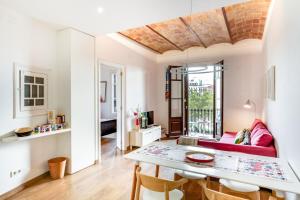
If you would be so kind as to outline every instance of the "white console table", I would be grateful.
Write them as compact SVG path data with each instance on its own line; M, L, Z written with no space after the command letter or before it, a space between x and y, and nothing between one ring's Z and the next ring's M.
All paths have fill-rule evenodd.
M132 149L133 146L141 147L151 143L157 140L161 139L161 126L153 126L151 127L146 129L134 130L130 131L130 148Z

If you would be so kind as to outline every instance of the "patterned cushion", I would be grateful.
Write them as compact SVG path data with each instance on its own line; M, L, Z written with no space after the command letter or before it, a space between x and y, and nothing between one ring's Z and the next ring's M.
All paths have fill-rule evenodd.
M251 136L250 138L251 133L250 130L246 129L248 130L245 130L244 134L244 138L242 142L239 144L246 145L251 145Z
M243 131L239 131L236 135L234 142L234 144L240 144L244 139L245 135L244 130Z

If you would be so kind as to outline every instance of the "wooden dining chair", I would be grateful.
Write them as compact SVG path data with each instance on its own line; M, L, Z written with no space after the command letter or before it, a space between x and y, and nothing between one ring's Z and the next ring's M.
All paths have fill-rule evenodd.
M174 176L174 180L178 180L182 178L185 178L189 180L193 180L198 181L204 179L210 180L209 179L209 177L205 176L207 175L197 173L189 172L181 170L175 170ZM158 177L159 176L160 166L158 165L156 165L155 172L155 177Z
M279 197L269 196L269 200L284 200L286 198L282 197Z
M159 178L146 175L140 173L142 168L138 167L136 171L137 183L135 196L135 200L140 200L140 196L141 186L145 187L144 188L143 193L143 200L179 200L184 199L184 193L182 190L183 184L187 183L189 181L188 180L184 178L177 181L173 181L161 179Z
M269 198L269 200L284 200L285 198L284 193L280 191L277 191L273 190Z
M249 200L244 198L243 198L227 194L207 188L207 182L204 180L202 180L198 182L201 186L202 188L202 200L207 200L205 199L212 200Z
M220 179L219 182L220 182L219 191L226 194L238 196L252 200L260 200L260 189L259 187L255 185L247 184L235 181L233 181L226 179Z
M185 185L184 183L183 189L185 192L185 197L191 200L198 200L200 197L201 199L202 192L201 187L198 183L198 181L205 179L207 180L208 187L210 187L210 177L205 176L207 175L197 173L189 172L181 170L175 170L174 175L174 181L180 180L180 179L184 178L188 180L188 181ZM156 165L155 170L155 177L157 177L159 176L160 166L158 165Z
M184 184L183 189L185 191L186 199L193 200L201 200L202 192L201 186L197 183L201 180L206 180L207 182L208 187L210 187L210 177L206 177L208 176L202 174L179 170L175 170L174 177L174 181L179 180L182 178L186 178L188 181L188 183Z

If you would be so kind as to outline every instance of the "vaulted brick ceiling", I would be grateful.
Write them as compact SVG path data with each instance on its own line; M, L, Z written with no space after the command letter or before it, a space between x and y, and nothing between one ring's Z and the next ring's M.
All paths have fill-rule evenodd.
M152 24L137 28L126 30L118 33L158 53L163 53L170 50L184 50L191 47L197 46L205 48L218 43L232 43L232 44L245 39L262 39L266 20L271 0L251 0L244 3L234 5L199 14L194 14L190 16L182 17L158 23Z

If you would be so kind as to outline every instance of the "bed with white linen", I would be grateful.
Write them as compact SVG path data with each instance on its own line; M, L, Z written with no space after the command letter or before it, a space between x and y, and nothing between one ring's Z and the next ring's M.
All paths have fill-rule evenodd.
M117 120L112 118L113 119L101 119L101 136L103 136L111 134L116 132L117 130Z

